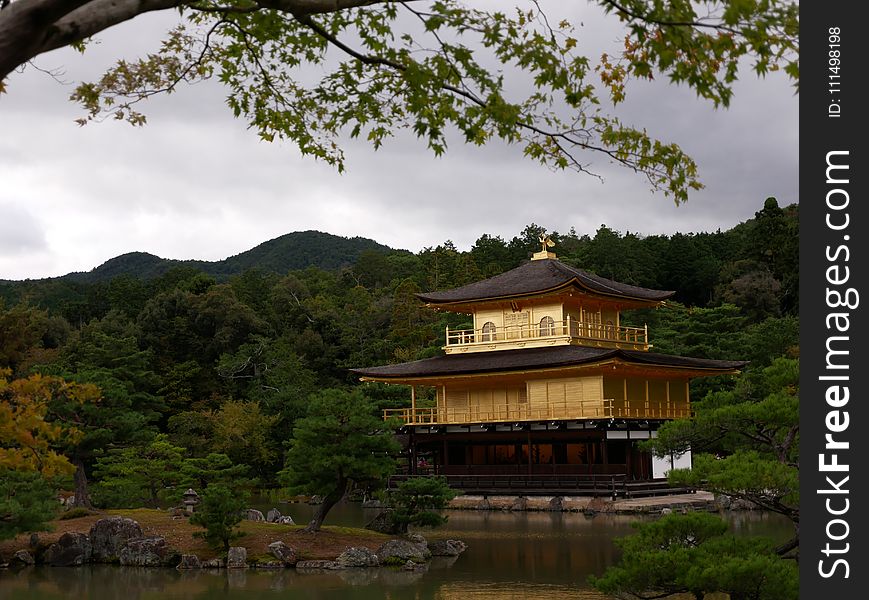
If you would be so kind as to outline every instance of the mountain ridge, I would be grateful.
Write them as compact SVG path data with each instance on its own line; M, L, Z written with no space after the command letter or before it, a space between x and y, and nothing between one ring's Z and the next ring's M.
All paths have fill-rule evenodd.
M291 270L302 269L312 266L327 270L333 270L354 264L362 252L369 250L384 253L403 253L408 251L390 248L371 239L358 236L346 237L313 230L306 230L288 233L261 243L250 249L217 261L168 259L147 252L131 251L112 258L88 271L71 272L61 276L21 280L0 280L4 283L16 283L24 281L36 282L53 280L80 283L93 283L107 281L122 275L127 275L142 279L154 279L177 267L192 267L220 279L241 273L252 268L283 274Z

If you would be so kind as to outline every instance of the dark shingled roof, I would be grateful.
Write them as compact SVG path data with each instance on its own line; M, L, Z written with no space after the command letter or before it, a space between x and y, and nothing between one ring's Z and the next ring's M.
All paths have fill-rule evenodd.
M748 362L691 358L638 351L565 345L565 346L482 352L440 356L411 362L350 370L355 374L365 377L380 379L470 374L504 371L539 369L588 364L616 358L635 364L688 368L702 370L729 372L745 366Z
M531 260L516 268L488 279L445 291L416 294L422 300L431 304L462 302L532 294L563 287L573 283L592 292L618 297L651 301L660 301L671 297L675 292L650 289L616 282L567 265L555 259Z

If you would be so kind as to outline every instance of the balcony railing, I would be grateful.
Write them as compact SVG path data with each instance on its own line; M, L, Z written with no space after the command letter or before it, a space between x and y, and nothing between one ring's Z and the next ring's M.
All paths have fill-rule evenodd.
M647 327L627 327L579 321L569 318L565 320L515 326L496 327L477 329L454 330L446 329L446 348L484 346L514 342L562 340L566 343L573 341L595 345L618 347L626 347L637 350L649 350Z
M685 418L691 415L688 408L664 406L645 406L645 402L617 402L612 399L605 399L600 406L585 406L578 408L574 405L570 406L565 402L551 404L545 407L533 408L527 405L505 404L488 407L437 408L433 407L417 408L384 409L383 414L384 420L397 419L405 425L437 425L483 423L534 421L576 419L615 418L657 419L668 419Z

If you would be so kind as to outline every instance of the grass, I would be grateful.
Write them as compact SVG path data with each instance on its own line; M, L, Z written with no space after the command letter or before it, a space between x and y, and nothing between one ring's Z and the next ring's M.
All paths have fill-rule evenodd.
M94 514L94 511L89 510L84 508L73 508L61 514L58 518L58 520L67 520L76 519Z
M245 546L250 557L261 557L269 554L268 544L277 541L282 541L296 549L297 555L304 560L332 560L350 546L365 547L373 551L391 537L364 529L333 526L324 526L320 532L315 534L305 533L301 525L287 525L248 521L242 521L240 529L242 536L233 542L234 546ZM131 518L140 524L145 536L162 536L168 544L184 554L196 554L201 560L219 557L223 553L211 548L202 540L193 537L193 533L204 529L190 524L187 518L172 517L169 511L146 509L112 510L53 521L51 532L39 532L40 545L52 544L65 532L88 532L93 523L108 516L122 516ZM0 541L0 562L6 562L18 549L28 549L30 533L8 540Z

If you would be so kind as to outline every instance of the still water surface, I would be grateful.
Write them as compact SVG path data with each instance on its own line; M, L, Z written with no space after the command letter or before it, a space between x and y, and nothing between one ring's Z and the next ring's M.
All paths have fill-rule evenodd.
M614 515L588 517L580 513L448 511L449 521L443 529L423 534L429 537L462 539L469 549L457 559L435 559L427 572L407 572L390 569L366 569L308 574L289 569L276 571L257 570L180 572L173 569L138 569L107 566L72 568L37 567L15 572L0 572L0 600L53 600L71 598L91 598L95 600L211 600L216 599L275 600L279 599L350 600L386 599L391 600L504 600L532 599L607 600L587 584L588 575L601 573L618 559L613 539L630 533L637 517ZM790 536L790 523L777 515L749 512L728 515L733 532L751 535L768 535L782 541ZM349 504L334 508L326 524L360 526L377 512ZM310 517L311 508L306 505L277 505L280 510L302 524Z

